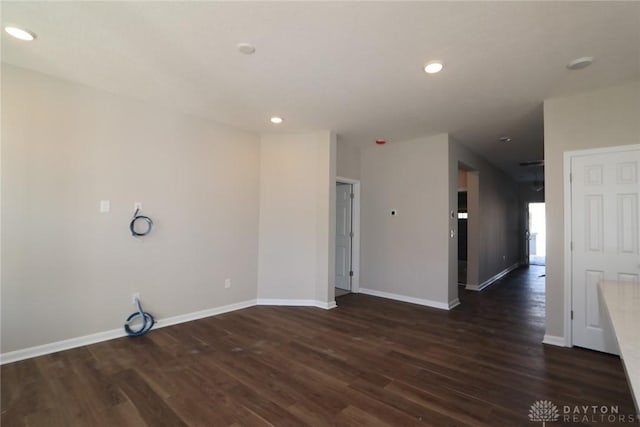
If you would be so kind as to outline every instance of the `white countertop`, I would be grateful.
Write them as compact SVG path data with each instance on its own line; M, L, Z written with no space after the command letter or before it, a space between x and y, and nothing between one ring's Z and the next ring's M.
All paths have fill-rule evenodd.
M639 401L640 397L640 283L606 281L599 284L600 293L604 302L616 336L630 387L637 410L640 411Z

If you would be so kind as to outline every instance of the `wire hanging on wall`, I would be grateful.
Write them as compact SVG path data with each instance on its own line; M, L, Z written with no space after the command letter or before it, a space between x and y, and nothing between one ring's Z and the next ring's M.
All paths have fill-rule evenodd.
M135 303L137 311L133 313L127 318L125 323L124 328L126 332L129 336L140 336L145 334L152 328L155 323L155 320L152 315L144 311L142 307L141 303L138 297L135 298ZM142 322L141 326L137 330L131 327L134 321L138 319Z
M133 237L140 237L148 235L151 231L153 227L153 221L147 216L139 215L140 208L137 208L130 223L129 228L131 233ZM136 222L141 221L146 224L145 230L140 230L136 228Z

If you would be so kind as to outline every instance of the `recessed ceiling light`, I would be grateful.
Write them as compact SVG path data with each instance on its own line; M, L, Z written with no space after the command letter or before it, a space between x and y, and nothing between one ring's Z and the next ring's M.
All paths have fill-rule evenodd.
M236 47L239 52L246 55L250 55L256 52L254 51L256 50L254 46L248 43L239 43Z
M7 26L6 28L5 26L5 31L12 36L21 40L27 41L31 41L35 39L36 35L35 34L23 29L16 27L11 26Z
M582 69L587 67L593 63L594 59L593 57L581 57L570 62L566 67L571 70L577 70Z
M434 74L440 72L443 68L443 63L440 61L430 61L425 65L424 69L425 73L432 74Z
M275 116L270 118L270 122L274 124L280 124L284 121L283 118Z
M511 142L512 140L512 138L507 136L502 136L498 139L502 142Z

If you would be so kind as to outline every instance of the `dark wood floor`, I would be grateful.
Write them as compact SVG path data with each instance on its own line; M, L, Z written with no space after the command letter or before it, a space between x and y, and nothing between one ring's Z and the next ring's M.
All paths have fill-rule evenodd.
M339 308L329 311L313 308L256 307L153 331L144 337L119 339L2 366L2 426L24 425L35 426L227 426L256 425L295 426L311 425L376 426L540 426L528 420L529 407L537 400L546 399L557 405L618 405L620 414L635 412L619 358L587 350L559 348L540 344L544 333L544 285L541 266L517 270L500 283L480 293L461 291L462 305L449 312L362 295L348 295L338 299ZM582 424L555 422L548 426Z

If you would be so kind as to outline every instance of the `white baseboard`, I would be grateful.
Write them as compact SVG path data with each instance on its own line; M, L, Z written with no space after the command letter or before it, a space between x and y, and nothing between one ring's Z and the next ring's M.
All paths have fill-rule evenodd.
M510 266L478 285L469 284L465 285L467 290L477 291L481 291L494 283L506 275L520 266L519 262Z
M246 308L258 305L301 306L312 306L327 310L337 307L335 301L329 302L323 302L315 300L260 299L256 300L249 300L241 302L171 317L157 320L154 329L160 328L213 316ZM120 328L46 344L0 354L0 365L61 351L127 336L123 327Z
M0 354L0 365L18 361L43 355L101 342L117 338L123 337L127 335L122 326L120 328L55 342ZM249 307L256 305L256 300L250 300L242 302L181 315L169 317L164 319L159 319L154 326L155 329L221 314Z
M441 302L424 299L408 296L392 293L376 290L364 288L360 287L359 292L360 293L390 299L405 302L416 304L429 307L442 309L447 310L451 308L449 303L445 303Z
M555 346L566 347L565 337L548 335L545 334L543 338L543 344L553 345Z
M234 311L251 307L256 305L256 300L249 300L241 302L227 305L220 307L213 308L171 317L157 321L153 328L160 328L173 325L209 317Z
M453 299L455 300L450 301L448 305L448 309L450 310L460 305L460 300L457 298Z
M331 309L337 307L335 301L329 302L324 302L316 300L309 300L287 299L272 299L258 298L257 301L257 305L274 306L302 306L315 307L325 309Z
M321 302L318 302L319 304L315 306L327 310L329 310L337 307L335 300L330 302L325 303Z
M2 365L26 359L70 349L109 340L126 336L124 328L120 328L111 330L59 341L27 348L8 352L0 354L0 363Z

